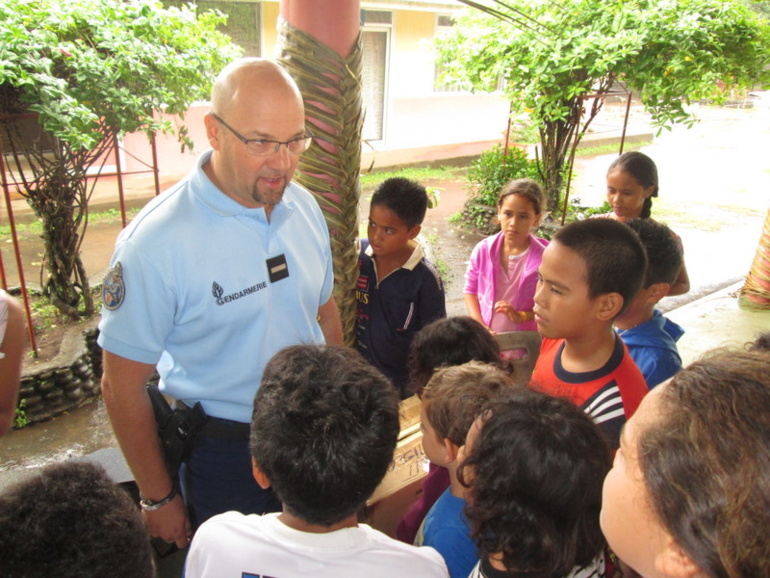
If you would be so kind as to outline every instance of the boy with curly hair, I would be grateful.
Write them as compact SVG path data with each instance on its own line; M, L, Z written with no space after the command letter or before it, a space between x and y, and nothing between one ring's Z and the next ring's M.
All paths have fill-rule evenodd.
M467 486L468 505L465 509L481 559L468 578L502 578L526 576L557 578L602 578L606 576L605 543L600 527L602 482L611 465L610 450L603 434L587 415L564 398L551 397L541 392L523 388L511 391L488 404L469 430L460 458L459 480Z
M128 492L114 483L102 467L88 461L72 459L44 467L36 474L6 489L0 497L0 576L10 577L55 576L65 578L152 578L155 574L150 538L137 505L132 500Z
M457 471L460 464L458 457L468 431L484 404L498 394L514 387L511 377L500 369L492 365L472 361L461 365L438 369L422 392L421 425L423 433L423 449L430 462L449 470L450 486L438 499L426 515L415 540L416 545L433 546L443 556L452 578L465 578L478 560L478 555L470 535L470 527L463 513L466 504L465 489L458 480Z

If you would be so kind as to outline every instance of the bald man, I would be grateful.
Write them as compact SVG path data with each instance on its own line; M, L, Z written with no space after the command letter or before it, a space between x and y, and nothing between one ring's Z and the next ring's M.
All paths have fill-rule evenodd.
M211 149L200 157L191 175L149 203L120 235L103 288L103 307L99 341L104 351L103 398L118 441L139 487L145 518L153 535L186 547L194 528L213 515L230 509L252 514L280 510L280 505L269 490L262 490L252 478L248 436L253 401L266 363L282 347L303 343L342 343L341 320L332 294L333 278L329 233L320 209L310 193L292 181L300 156L310 144L311 136L305 125L303 99L293 79L275 62L248 57L229 64L216 79L205 125ZM166 470L145 385L157 366L163 393L191 407L199 401L209 418L197 447L179 471L184 501Z

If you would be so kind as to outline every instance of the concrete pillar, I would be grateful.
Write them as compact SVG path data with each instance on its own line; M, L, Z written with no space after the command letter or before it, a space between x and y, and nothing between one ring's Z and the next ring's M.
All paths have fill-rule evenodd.
M280 0L280 14L291 25L309 34L322 43L336 51L343 58L347 57L357 41L360 25L360 2L356 0Z

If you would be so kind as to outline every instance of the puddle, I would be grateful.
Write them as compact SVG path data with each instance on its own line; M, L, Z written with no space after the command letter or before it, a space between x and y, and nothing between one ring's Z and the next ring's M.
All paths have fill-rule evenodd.
M78 408L46 422L29 426L20 430L12 431L0 439L0 487L41 466L73 457L83 456L104 448L113 448L117 446L102 400L97 399Z

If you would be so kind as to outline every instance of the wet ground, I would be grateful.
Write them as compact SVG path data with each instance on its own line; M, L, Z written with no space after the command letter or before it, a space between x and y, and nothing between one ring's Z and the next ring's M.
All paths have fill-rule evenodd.
M770 200L770 157L766 154L770 139L770 95L763 93L752 108L704 108L699 111L702 121L690 130L680 127L655 139L654 143L641 149L655 160L659 168L661 192L653 207L653 215L667 222L683 239L692 288L688 295L664 300L662 307L668 310L746 278L755 253ZM36 466L74 455L83 455L104 447L116 447L100 400L50 422L13 432L0 440L0 487ZM470 251L481 236L463 230L449 221L449 217L461 212L465 199L465 181L426 183L442 190L438 208L429 210L422 230L432 244L435 259L441 262L445 275L448 314L465 314L462 296L463 275ZM579 158L575 167L574 192L585 204L601 205L604 195L604 175L615 154ZM120 225L91 224L87 233L87 245L83 253L85 265L95 283L100 281L107 266ZM25 259L39 259L39 249L31 248Z

